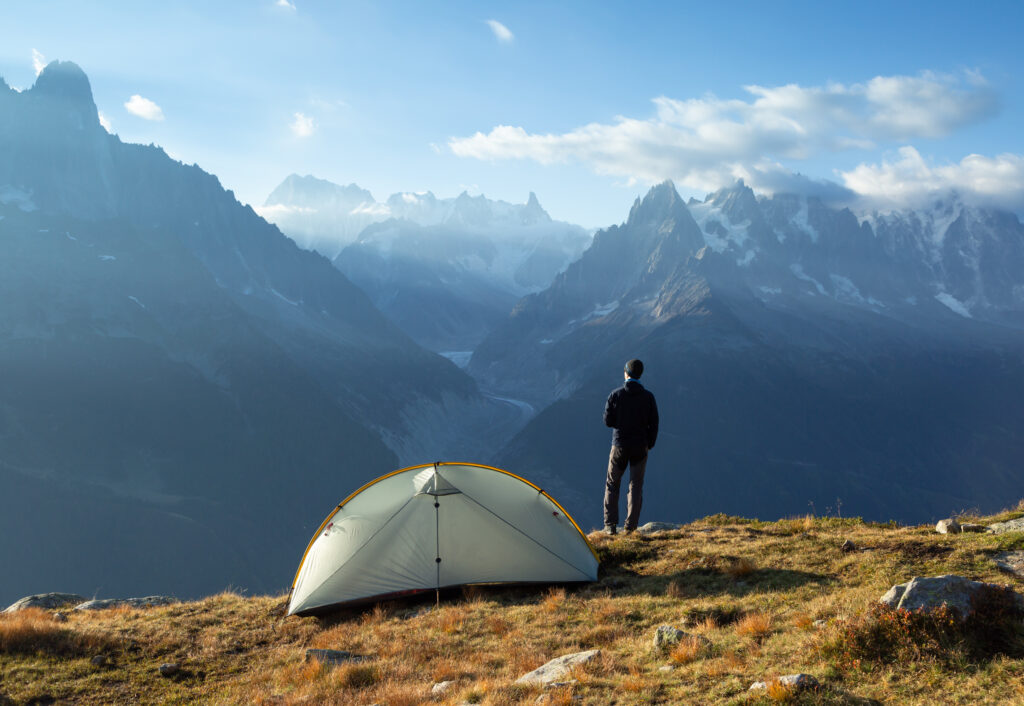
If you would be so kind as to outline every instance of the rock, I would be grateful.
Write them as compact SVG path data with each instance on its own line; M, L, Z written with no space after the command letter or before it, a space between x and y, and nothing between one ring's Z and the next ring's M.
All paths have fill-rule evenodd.
M962 618L966 617L970 612L972 599L977 590L986 586L1001 588L995 584L988 584L971 580L955 575L943 575L932 577L914 577L907 583L894 586L878 601L893 608L911 611L920 610L926 611L933 610L945 604ZM1024 607L1024 596L1014 593L1018 606Z
M667 665L660 666L658 671L661 672L665 673L670 672L674 670L674 666L669 664L665 664Z
M365 656L354 654L348 651L324 649L307 649L305 655L305 661L316 660L327 665L334 665L357 662L361 662L367 659Z
M998 568L1002 570L1024 578L1024 551L1008 551L992 556Z
M801 691L818 688L820 685L816 678L807 674L801 673L778 677L777 681L787 687L796 691ZM753 683L748 690L753 691L767 690L768 686L768 682L762 681Z
M654 636L653 645L655 649L664 649L671 645L676 644L687 634L685 632L674 627L666 625L662 625L657 628Z
M540 667L518 678L515 683L520 684L546 684L557 681L568 675L573 666L586 664L601 654L600 648L582 652L567 654L551 660Z
M571 679L564 681L556 681L547 683L544 688L548 690L556 689L566 687L570 687L575 685L579 683L577 679Z
M943 519L938 522L935 528L937 533L944 534L955 534L961 532L961 525L954 519Z
M136 608L143 608L175 604L179 602L178 599L165 596L149 596L141 598L113 599L96 599L80 603L81 604L75 606L75 610L102 610L125 606Z
M434 696L439 696L444 694L450 690L456 683L454 680L448 680L434 683L431 689L431 694Z
M823 619L818 619L813 621L812 626L818 629L824 628L828 625L827 621Z
M1019 518L1003 522L995 523L988 526L988 529L993 532L999 534L1009 532L1024 532L1024 517Z
M46 609L48 610L58 608L70 604L76 604L86 600L83 596L67 593L47 593L45 594L37 594L24 597L7 607L4 611L6 613L12 613L26 608L35 607Z
M56 612L52 615L55 622L67 622L68 618L64 613L60 612Z
M845 553L856 551L857 547L851 540L847 539L843 543L840 547L840 550Z
M165 677L170 677L180 672L180 665L177 663L164 663L159 666L158 670L160 674Z
M650 522L638 527L637 531L641 533L649 533L681 529L682 525L673 523L661 522Z
M972 523L961 523L960 527L962 533L980 533L989 531L988 526L982 524Z
M106 666L107 662L106 656L98 655L93 657L90 661L92 665L99 667Z

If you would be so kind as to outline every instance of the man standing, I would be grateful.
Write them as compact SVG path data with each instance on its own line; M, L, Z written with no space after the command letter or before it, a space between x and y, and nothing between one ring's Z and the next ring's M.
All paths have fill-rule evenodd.
M654 395L643 387L639 381L644 369L643 363L636 358L626 362L624 373L625 381L623 386L611 392L607 400L604 412L604 423L613 429L612 447L609 458L604 499L604 519L605 531L613 536L617 532L620 482L628 464L630 473L625 530L628 534L637 528L642 502L642 489L648 453L655 445L658 432L659 418Z

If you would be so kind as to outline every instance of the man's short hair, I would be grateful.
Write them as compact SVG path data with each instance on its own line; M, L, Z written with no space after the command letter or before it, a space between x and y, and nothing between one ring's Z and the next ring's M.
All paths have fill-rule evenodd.
M638 359L630 359L625 366L625 372L632 378L639 379L643 373L644 369L643 363Z

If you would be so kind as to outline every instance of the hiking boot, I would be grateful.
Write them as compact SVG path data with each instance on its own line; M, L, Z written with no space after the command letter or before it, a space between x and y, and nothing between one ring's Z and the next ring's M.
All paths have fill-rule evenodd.
M617 535L617 529L615 525L605 525L604 532L609 535Z
M635 527L624 527L624 533L628 535L632 534L636 529Z

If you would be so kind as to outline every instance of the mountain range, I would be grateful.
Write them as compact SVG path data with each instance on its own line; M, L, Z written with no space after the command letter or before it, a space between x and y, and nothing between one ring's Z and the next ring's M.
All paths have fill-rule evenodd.
M578 226L553 220L532 192L524 205L461 193L457 198L437 199L431 192L394 194L379 204L370 193L353 184L344 187L310 176L302 177L292 174L273 191L260 212L278 224L297 243L333 258L334 264L369 295L373 302L388 318L420 344L432 350L464 357L506 316L520 296L543 289L590 244L590 234Z
M1024 446L1024 339L1019 321L1024 301L1024 229L1015 215L968 207L952 197L937 201L932 212L873 214L860 219L848 210L830 209L814 198L786 195L757 198L743 183L685 204L671 183L660 184L635 203L626 222L597 232L591 247L544 291L522 298L508 318L477 347L467 368L485 387L524 398L543 411L503 450L501 463L558 483L551 488L586 525L600 523L599 505L609 437L599 420L605 397L621 380L623 362L637 356L648 364L644 379L658 397L663 430L648 467L648 516L690 518L718 511L774 517L844 506L872 519L918 520L972 507L994 508L1016 493L1016 468Z

